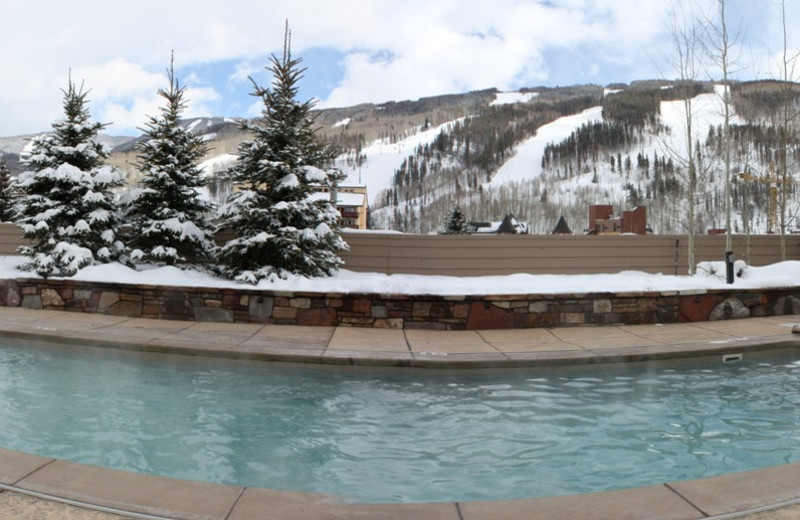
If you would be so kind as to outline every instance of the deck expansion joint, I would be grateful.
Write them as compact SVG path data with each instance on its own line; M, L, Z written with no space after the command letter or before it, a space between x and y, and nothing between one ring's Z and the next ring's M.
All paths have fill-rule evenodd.
M239 493L231 506L230 510L229 510L224 519L225 520L229 520L240 500L247 489L247 487L246 486L241 488Z
M456 510L456 511L460 520L465 520L463 514L461 510L460 502L456 502L454 503Z
M668 483L662 484L670 491L682 500L684 501L699 512L706 518L710 517L709 513L708 513L677 490Z
M19 483L30 477L36 473L57 461L58 459L51 458L45 462L45 463L34 469L22 477L13 482L12 485L15 486Z

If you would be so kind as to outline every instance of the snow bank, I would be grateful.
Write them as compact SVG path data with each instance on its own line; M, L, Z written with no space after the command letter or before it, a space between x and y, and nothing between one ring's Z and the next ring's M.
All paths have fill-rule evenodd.
M83 268L71 279L80 281L158 285L228 288L251 288L295 292L317 292L454 295L503 294L560 294L598 292L675 291L731 288L725 282L725 266L700 263L697 276L675 276L629 271L612 274L580 275L540 275L518 274L503 276L468 277L365 273L342 270L335 276L328 278L291 277L286 280L262 281L256 286L239 284L206 273L169 267L141 267L136 270L114 263ZM800 276L800 261L787 261L768 266L754 267L737 262L736 270L741 276L736 279L734 286L740 289L799 286ZM19 270L18 266L28 259L18 256L0 257L0 279L28 278L39 277L34 273Z

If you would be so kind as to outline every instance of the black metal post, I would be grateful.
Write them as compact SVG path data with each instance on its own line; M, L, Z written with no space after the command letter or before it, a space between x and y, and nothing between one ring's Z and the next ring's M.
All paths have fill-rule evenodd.
M726 251L725 256L726 274L726 278L727 284L734 284L734 268L733 251Z

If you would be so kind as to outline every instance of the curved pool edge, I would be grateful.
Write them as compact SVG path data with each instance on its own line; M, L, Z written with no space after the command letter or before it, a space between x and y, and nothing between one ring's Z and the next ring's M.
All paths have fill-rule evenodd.
M326 519L347 518L441 520L529 520L562 518L594 520L685 520L714 518L768 510L774 505L781 507L800 501L800 462L702 479L577 495L493 501L389 504L358 504L341 502L328 495L223 485L150 476L86 465L7 450L0 448L0 489L123 515L145 515L153 519L202 520Z
M112 349L133 352L251 361L342 367L418 369L473 371L504 369L513 369L621 364L651 361L672 361L697 358L722 357L731 355L795 349L800 349L800 336L788 337L779 336L732 341L723 345L697 344L686 344L679 347L672 345L657 347L621 349L610 352L572 352L550 351L532 355L520 352L519 356L503 354L494 355L462 353L432 354L419 358L403 355L395 356L390 352L364 354L355 352L338 353L331 355L297 352L245 352L224 348L213 350L188 346L157 343L139 344L111 339L93 340L82 337L65 337L53 334L11 332L0 330L0 338L46 344L59 343L66 346Z
M0 482L5 488L125 512L182 520L198 519L241 520L272 518L312 519L337 518L471 520L497 519L516 520L564 518L579 519L696 519L764 509L800 500L800 463L791 463L774 467L695 480L578 495L493 501L407 504L355 504L339 502L333 497L318 494L229 486L137 474L0 449ZM721 325L727 339L719 340L708 324L670 325L668 341L665 330L647 326L633 330L634 336L653 342L651 334L666 336L661 344L603 348L599 332L595 334L596 348L580 348L577 329L570 329L568 348L518 352L496 348L497 352L474 352L473 336L458 332L445 332L425 337L441 340L448 351L419 350L425 355L416 357L410 343L421 338L405 336L406 349L368 351L337 348L337 330L314 332L326 342L309 348L292 346L303 331L294 327L187 323L164 323L52 311L0 309L0 337L23 340L182 355L373 367L458 368L473 369L613 363L733 354L800 347L800 336L791 332L789 316L740 320ZM266 329L287 341L282 345L257 348L251 341ZM213 334L222 331L229 341ZM518 330L516 340L525 339ZM460 341L464 348L452 347ZM393 337L378 337L388 342ZM157 334L159 328L168 332Z
M792 333L790 316L745 319L711 325L704 323L558 329L531 329L512 331L422 331L357 329L346 327L303 327L299 326L179 322L52 311L0 308L0 338L83 347L110 348L126 351L227 359L353 367L479 370L614 364L648 361L664 361L800 348L800 334ZM566 337L557 341L542 334ZM13 315L10 321L4 320L9 312Z

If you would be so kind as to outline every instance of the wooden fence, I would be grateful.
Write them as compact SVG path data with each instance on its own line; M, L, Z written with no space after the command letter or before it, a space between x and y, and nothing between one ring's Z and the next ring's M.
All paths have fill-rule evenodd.
M440 275L500 275L517 273L548 274L614 273L625 270L634 270L652 273L688 274L688 240L686 236L658 235L574 236L508 235L477 235L455 236L357 233L346 233L345 238L351 249L342 256L346 268L355 271ZM761 235L748 237L737 235L733 241L734 258L746 260L750 265L766 265L780 261L779 237L775 235ZM725 236L696 236L695 261L724 261ZM800 235L787 236L787 259L800 260Z
M4 223L0 223L0 255L12 255L17 254L17 248L21 245L28 242L22 237L21 228L15 224Z
M463 236L415 235L367 232L347 232L343 235L351 250L342 255L347 270L369 272L467 276L512 274L517 273L544 274L577 274L614 273L625 270L634 270L652 273L684 274L688 272L687 236L665 235L568 236L515 235L469 235ZM746 260L750 265L766 265L780 261L779 235L735 235L733 242L734 258ZM724 261L725 237L721 235L696 237L696 261ZM15 254L17 247L24 242L19 227L13 224L0 224L0 255ZM800 235L788 235L787 240L787 259L800 260Z

